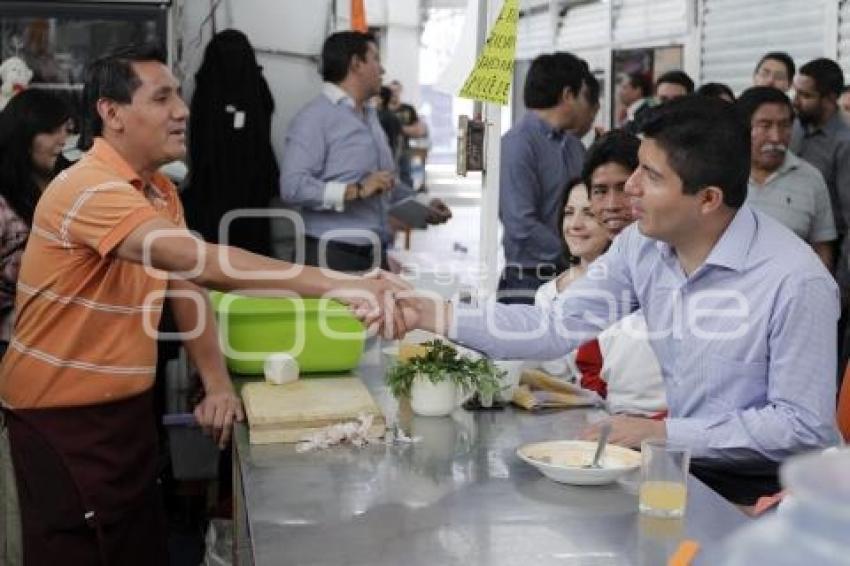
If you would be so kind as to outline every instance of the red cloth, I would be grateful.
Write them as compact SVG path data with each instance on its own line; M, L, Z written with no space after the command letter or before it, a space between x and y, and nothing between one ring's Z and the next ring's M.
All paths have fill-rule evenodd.
M603 364L603 359L598 339L594 339L580 346L576 353L576 365L581 373L580 382L581 387L595 392L600 395L603 399L607 397L607 383L602 379L601 375Z
M580 346L576 353L576 364L581 374L580 379L580 384L582 388L594 391L603 399L607 397L607 383L602 377L602 371L604 363L599 341L595 339ZM654 420L663 420L667 415L667 411L662 411L648 417Z
M841 388L838 400L837 413L837 421L839 429L846 442L850 442L850 364L848 364L843 377Z

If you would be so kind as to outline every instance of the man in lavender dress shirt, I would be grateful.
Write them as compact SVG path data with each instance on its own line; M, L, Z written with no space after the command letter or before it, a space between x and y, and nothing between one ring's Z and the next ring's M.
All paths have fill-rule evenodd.
M496 358L550 359L571 350L627 314L641 307L664 380L670 412L663 422L627 416L612 416L611 441L636 448L646 438L657 437L690 447L693 457L692 471L732 501L746 505L777 489L776 466L793 454L834 444L839 441L835 421L835 336L839 309L837 285L809 245L775 220L744 205L750 168L750 135L730 104L714 99L687 97L653 109L644 124L638 167L626 185L636 222L616 237L609 251L591 266L589 275L571 285L548 312L524 305L466 305L434 302L414 297L405 303L406 325L440 332ZM598 429L590 428L583 436L594 439Z
M394 159L385 134L379 123L376 109L367 102L380 92L382 68L375 38L369 34L353 31L334 33L325 40L322 53L323 92L299 111L290 124L284 145L280 184L281 197L284 203L300 209L305 231L305 263L342 271L365 271L375 267L386 267L386 249L393 236L388 221L389 206L415 193L411 188L398 181ZM445 222L452 215L441 199L431 199L428 223Z

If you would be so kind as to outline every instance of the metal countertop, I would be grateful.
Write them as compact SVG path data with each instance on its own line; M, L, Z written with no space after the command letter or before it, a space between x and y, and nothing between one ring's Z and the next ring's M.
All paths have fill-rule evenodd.
M258 565L489 565L663 565L683 538L696 539L707 552L723 537L749 521L741 512L694 478L690 479L687 514L683 520L652 520L637 514L636 477L610 486L579 487L557 484L515 456L516 447L529 442L573 437L586 423L590 411L584 408L536 415L509 408L501 411L468 412L461 409L444 418L410 416L403 410L398 422L421 442L413 444L373 445L365 448L341 447L298 455L293 445L249 445L246 425L237 426L235 447L240 505L250 538L249 547L242 550ZM398 405L383 384L384 364L379 348L368 349L356 373L362 378L389 419L399 416Z

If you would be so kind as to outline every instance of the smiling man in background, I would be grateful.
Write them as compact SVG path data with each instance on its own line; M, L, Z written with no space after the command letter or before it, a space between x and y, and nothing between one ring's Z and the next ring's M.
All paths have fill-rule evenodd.
M598 139L589 151L582 169L582 178L588 188L592 210L596 218L607 228L612 239L633 222L630 198L625 191L626 182L638 166L637 154L640 141L633 135L621 130L612 130Z

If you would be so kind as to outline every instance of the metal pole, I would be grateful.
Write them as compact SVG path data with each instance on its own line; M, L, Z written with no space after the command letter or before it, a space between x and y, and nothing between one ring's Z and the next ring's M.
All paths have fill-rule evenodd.
M484 106L485 134L485 170L482 174L482 184L479 269L482 276L479 289L485 296L492 295L497 289L500 272L498 261L498 252L501 244L498 235L500 142L501 134L501 107L487 102ZM502 0L479 0L479 21L492 24L498 14ZM483 47L489 25L479 25L479 52Z
M488 0L477 0L478 8L478 19L476 27L476 50L475 61L481 55L487 38L488 22ZM476 100L473 104L473 118L479 118L483 116L483 103Z

